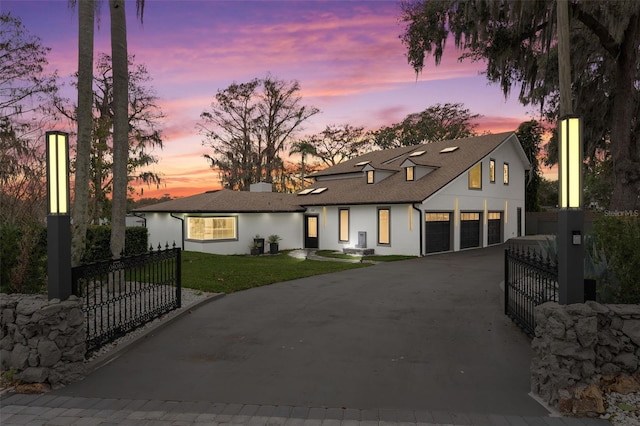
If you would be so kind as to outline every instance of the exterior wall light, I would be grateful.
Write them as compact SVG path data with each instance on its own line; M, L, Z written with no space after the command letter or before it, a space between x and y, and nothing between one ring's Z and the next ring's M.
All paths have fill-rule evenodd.
M51 131L45 133L47 160L47 188L48 192L47 241L48 299L55 299L66 300L71 294L71 235L70 228L69 163L68 134L63 132Z

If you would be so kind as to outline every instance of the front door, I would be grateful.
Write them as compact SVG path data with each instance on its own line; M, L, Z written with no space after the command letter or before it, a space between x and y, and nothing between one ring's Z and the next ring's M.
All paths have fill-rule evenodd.
M517 235L518 237L522 236L522 209L523 208L519 207L517 209Z
M304 242L304 248L315 249L319 248L319 229L318 222L319 218L316 214L316 216L307 215L309 216L305 216L305 224L304 233L305 237Z

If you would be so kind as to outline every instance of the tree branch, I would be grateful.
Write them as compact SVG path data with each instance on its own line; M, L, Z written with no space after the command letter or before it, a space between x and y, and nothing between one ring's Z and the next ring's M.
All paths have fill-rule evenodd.
M614 58L618 56L620 49L620 44L616 42L605 26L600 23L594 16L586 12L580 8L580 5L575 3L571 3L570 6L574 15L580 21L598 37L603 48Z

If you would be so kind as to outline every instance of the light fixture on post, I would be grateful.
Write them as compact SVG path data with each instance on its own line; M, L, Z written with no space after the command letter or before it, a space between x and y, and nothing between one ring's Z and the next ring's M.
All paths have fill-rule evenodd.
M48 296L49 300L54 299L66 300L71 294L71 247L69 177L69 150L68 141L69 137L67 133L56 131L50 131L45 133L46 141L47 169L47 193L48 205L47 228L47 244Z
M583 232L584 215L583 210L582 177L582 166L583 162L582 123L581 116L570 115L561 117L558 125L559 145L559 202L557 243L558 251L558 268L559 304L584 303L584 265Z

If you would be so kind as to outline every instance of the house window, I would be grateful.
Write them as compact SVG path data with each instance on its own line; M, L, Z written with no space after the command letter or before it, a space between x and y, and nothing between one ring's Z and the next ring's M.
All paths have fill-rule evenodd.
M482 189L482 163L478 163L473 167L470 170L468 174L469 182L469 189Z
M489 171L490 183L495 183L495 159L490 159L489 167L490 169Z
M410 167L406 167L406 181L414 181L414 176L415 166L408 166Z
M349 242L349 209L339 209L339 242Z
M508 163L504 163L503 166L503 182L506 186L509 182L509 165Z
M230 240L237 239L237 217L187 217L187 238L193 240Z
M373 184L374 182L374 172L373 170L369 170L366 172L367 184Z
M390 244L390 209L386 208L379 208L378 211L378 244L382 245L386 245Z

